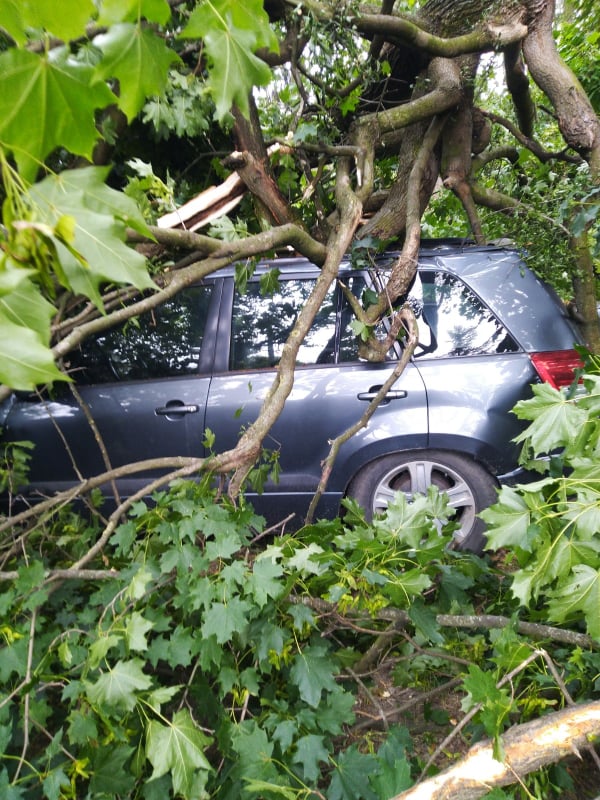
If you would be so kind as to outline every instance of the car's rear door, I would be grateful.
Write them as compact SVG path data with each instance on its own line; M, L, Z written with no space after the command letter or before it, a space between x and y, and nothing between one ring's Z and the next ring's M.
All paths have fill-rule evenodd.
M65 386L58 386L51 397L17 396L5 421L4 438L12 440L29 440L35 443L31 464L29 492L54 492L72 485L80 476L89 477L135 461L172 456L201 456L203 452L204 416L209 383L221 281L188 288L161 306L119 327L86 340L78 351L71 353L68 358L76 392ZM118 483L119 493L125 497L145 484L152 473L146 471L121 478Z

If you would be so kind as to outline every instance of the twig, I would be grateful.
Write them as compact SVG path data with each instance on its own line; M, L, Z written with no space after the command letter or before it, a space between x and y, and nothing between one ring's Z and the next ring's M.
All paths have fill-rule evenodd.
M17 783L21 770L24 765L29 744L30 701L30 692L26 691L24 699L23 722L23 745L21 755L18 762L14 778L14 783ZM37 611L34 609L31 617L29 639L27 653L26 673L24 680L24 686L30 685L31 680L34 644L35 636L35 626L37 618Z
M372 704L378 709L380 718L383 724L384 730L389 731L389 724L384 709L358 675L348 666L344 671L349 674L363 690Z

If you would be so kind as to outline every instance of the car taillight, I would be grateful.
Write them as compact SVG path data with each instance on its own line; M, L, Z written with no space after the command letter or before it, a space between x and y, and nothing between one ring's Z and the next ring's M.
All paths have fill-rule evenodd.
M570 385L574 379L574 371L583 366L580 356L575 350L561 350L559 351L553 351L534 353L530 356L533 364L541 380L547 382L557 389L561 387Z

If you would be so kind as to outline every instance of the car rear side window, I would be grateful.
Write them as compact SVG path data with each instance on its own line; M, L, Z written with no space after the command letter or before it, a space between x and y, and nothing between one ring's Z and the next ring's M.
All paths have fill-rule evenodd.
M78 349L68 354L69 372L78 384L94 384L120 381L165 378L198 373L200 349L207 321L212 285L200 285L187 288L163 304L114 328L85 340Z
M296 322L300 311L308 299L315 283L314 279L282 279L276 291L268 295L262 295L259 282L249 282L243 294L238 292L234 295L230 355L230 370L271 368L277 365L281 357L283 346ZM328 294L298 352L297 366L334 363L336 346L336 293L333 288Z
M415 358L435 358L513 352L519 349L517 344L497 318L461 280L448 273L422 270L418 275L407 299L417 316L419 331L419 345L415 353Z

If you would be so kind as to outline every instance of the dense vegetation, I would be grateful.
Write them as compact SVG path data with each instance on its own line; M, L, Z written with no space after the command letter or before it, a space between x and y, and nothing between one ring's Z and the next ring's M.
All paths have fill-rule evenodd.
M569 302L593 351L600 342L596 309L600 154L598 10L593 0L575 0L555 19L551 2L387 2L374 5L306 0L61 0L61 4L0 1L0 164L3 202L0 247L0 397L65 380L64 358L85 336L167 300L178 288L236 260L251 270L254 259L290 246L319 264L330 284L345 251L364 253L396 240L403 251L385 298L408 282L421 235L466 235L482 241L509 237L529 252L531 263ZM96 512L82 517L60 498L20 518L0 518L0 794L8 800L309 797L387 800L427 779L484 736L501 764L514 726L578 704L598 703L600 593L599 378L594 356L587 356L584 392L563 394L541 385L515 412L532 423L523 437L524 458L541 476L527 487L502 490L498 504L486 512L491 552L482 558L456 551L444 498L433 493L408 504L400 494L383 519L368 523L352 503L341 520L310 524L292 536L273 536L240 497L216 497L208 482L186 483L204 464L192 460L171 487L157 488L152 505L139 501L107 514L92 491ZM259 456L263 437L290 392L294 345L288 344L265 416L245 434L238 449L212 457L211 469L232 473L238 490ZM489 798L558 798L572 788L568 763L550 766L565 753L556 746L510 788L490 788ZM24 443L3 454L0 485L11 494L26 474L28 446ZM376 357L388 348L373 336L388 302L374 297L356 324ZM183 230L158 226L156 221L198 194L207 202ZM300 322L306 328L320 301L316 294ZM582 754L599 726L582 729Z

